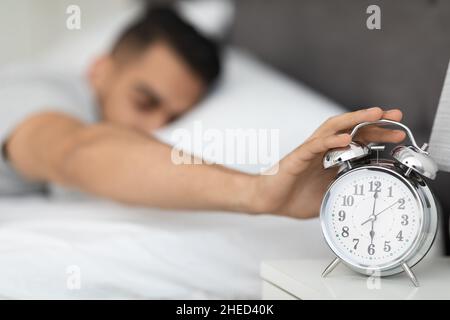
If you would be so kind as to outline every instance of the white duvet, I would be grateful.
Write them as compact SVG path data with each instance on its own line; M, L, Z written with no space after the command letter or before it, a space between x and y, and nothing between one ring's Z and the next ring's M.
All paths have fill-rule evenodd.
M249 216L244 214L185 212L170 212L140 208L131 208L98 201L74 202L29 198L25 199L3 199L0 203L0 296L4 298L38 298L42 299L61 298L93 299L104 298L124 299L173 298L258 298L260 294L259 265L261 260L277 258L322 257L330 255L321 238L317 220L304 221L268 216Z

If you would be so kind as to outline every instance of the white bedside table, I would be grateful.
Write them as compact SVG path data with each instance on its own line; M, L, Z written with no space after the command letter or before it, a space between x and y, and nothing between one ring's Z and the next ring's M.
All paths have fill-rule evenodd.
M403 273L390 277L369 279L350 270L342 263L331 273L325 278L321 278L321 273L330 262L329 260L283 260L263 262L261 266L261 276L263 280L262 289L262 299L302 299L306 300L313 299L450 299L450 258L427 257L413 268L420 284L418 288L414 287L409 278Z

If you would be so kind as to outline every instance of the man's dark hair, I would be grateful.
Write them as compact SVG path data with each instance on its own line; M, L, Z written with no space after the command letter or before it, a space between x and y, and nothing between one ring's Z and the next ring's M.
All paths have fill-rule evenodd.
M196 30L192 25L185 21L170 7L161 5L156 7L151 7L140 18L125 29L116 42L112 50L112 55L118 57L140 52L157 40L162 40L168 43L182 58L193 71L203 80L206 85L210 85L216 80L220 73L220 57L218 45L214 41L209 39Z

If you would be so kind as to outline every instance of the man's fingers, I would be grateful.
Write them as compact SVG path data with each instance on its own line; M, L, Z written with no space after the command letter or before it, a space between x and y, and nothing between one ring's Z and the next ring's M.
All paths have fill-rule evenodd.
M347 113L341 115L335 116L329 119L320 127L315 131L314 137L322 135L327 136L343 131L349 131L358 124L365 122L369 122L376 121L382 119L386 119L396 121L401 121L403 115L401 111L397 109L395 109L384 111L378 107L373 108L365 109Z
M350 142L351 138L349 134L340 134L338 135L334 135L323 138L317 138L303 145L299 149L299 155L302 160L311 160L315 156L323 153L329 150L329 149L347 146Z
M392 109L384 112L383 117L383 119L391 120L399 122L401 121L403 117L403 113L398 109Z
M340 132L350 132L351 129L362 122L372 122L382 119L386 119L396 121L401 121L403 115L401 111L397 109L383 111L380 107L375 107L344 114L330 118L320 127L316 131L307 141L292 152L280 162L280 165L289 167L288 172L298 174L307 168L311 160L331 149L347 146L352 140L350 134L346 133L337 134ZM374 142L398 143L405 139L405 133L400 130L394 130L373 126L371 127L363 128L358 134L355 140L361 140L366 143Z
M356 139L357 140L367 143L372 142L399 143L405 139L406 135L403 130L395 130L384 128L377 127L376 125L361 128L358 132ZM396 121L398 122L402 120L403 115L401 111L397 109L392 109L384 112L382 118L384 119Z
M284 161L289 167L289 172L296 174L300 173L308 166L309 162L319 155L321 155L330 149L336 148L343 147L347 146L351 141L351 136L348 134L340 134L338 135L334 135L322 138L318 137L310 140L301 145L290 154L283 160L282 160L281 164L282 166Z
M365 143L373 142L392 143L398 143L404 140L406 136L405 132L401 130L394 130L377 127L368 127L363 129L358 133L354 139Z
M358 124L363 122L374 121L381 119L383 117L384 113L382 109L377 107L355 111L332 117L325 122L317 131L317 135L321 135L328 136L344 130L346 131L352 128Z

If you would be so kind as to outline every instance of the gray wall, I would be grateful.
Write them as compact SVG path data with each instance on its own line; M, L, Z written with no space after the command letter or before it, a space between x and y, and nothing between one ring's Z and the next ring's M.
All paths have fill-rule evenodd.
M260 57L287 73L336 100L350 109L371 105L378 105L404 108L407 112L405 121L425 136L429 134L443 81L446 66L450 58L450 0L389 0L385 1L345 0L237 0L236 23L233 35L233 41L256 52ZM366 25L366 9L369 4L377 4L381 7L382 30L367 30Z

